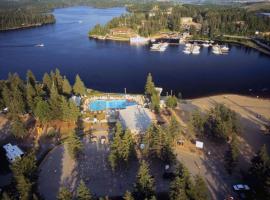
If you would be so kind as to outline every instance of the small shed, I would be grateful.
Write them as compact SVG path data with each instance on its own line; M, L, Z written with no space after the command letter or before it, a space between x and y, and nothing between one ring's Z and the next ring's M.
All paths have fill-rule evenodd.
M22 150L16 145L13 145L9 143L3 146L4 150L5 148L6 154L6 155L10 163L14 162L17 158L21 158L23 155L24 154Z

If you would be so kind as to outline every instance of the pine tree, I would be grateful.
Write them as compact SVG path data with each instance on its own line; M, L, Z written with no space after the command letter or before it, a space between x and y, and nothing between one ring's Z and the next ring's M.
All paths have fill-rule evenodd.
M34 176L37 170L36 159L34 151L32 151L24 156L20 159L15 160L15 163L14 161L11 168L13 173L13 174L15 178L18 176L23 176L31 180Z
M133 196L132 196L131 192L127 191L126 191L124 196L123 199L126 200L134 200Z
M72 158L76 158L78 155L78 153L82 151L83 147L82 142L81 142L79 137L78 137L74 131L71 131L69 135L66 142L67 142L68 151Z
M227 151L225 160L226 162L225 166L229 174L231 174L234 168L236 167L238 158L239 156L239 152L237 140L235 133L232 138L232 140L230 144L229 145L229 150Z
M82 180L81 180L79 185L77 189L77 200L91 200L92 198L90 191Z
M142 199L151 198L154 194L154 179L151 177L148 164L144 161L142 161L139 168L136 179L136 182L134 187L134 191L136 199Z
M170 186L170 193L169 191L170 200L188 200L188 196L186 194L186 186L185 179L182 177L176 177L172 182Z
M111 167L112 167L113 171L116 168L120 158L120 153L122 145L122 138L121 140L122 130L121 125L117 124L116 132L111 145L110 152L108 159Z
M63 92L64 94L69 96L70 94L71 96L72 88L67 78L65 77L64 76L63 85Z
M36 79L34 75L31 70L28 70L27 73L27 81L26 79L27 83L28 83L32 85L34 88L36 84Z
M166 106L170 108L175 108L177 105L177 98L174 96L168 96L166 100Z
M258 191L262 192L264 196L270 198L269 187L270 189L270 158L267 150L266 145L263 145L259 151L254 157L251 161L252 163L250 170L251 175L256 184L256 187Z
M63 78L61 74L59 69L57 68L56 68L54 76L54 82L56 85L58 92L62 94L63 90Z
M51 119L51 112L49 104L45 101L41 99L41 100L38 101L35 109L34 112L35 115L41 123L46 123L50 121Z
M13 121L12 119L11 130L12 134L17 138L25 138L23 137L27 136L28 133L26 128L24 124L18 117L14 117Z
M121 156L124 161L127 162L130 158L134 152L134 143L131 132L127 129L124 134L122 141L122 145Z
M43 84L44 88L47 92L48 95L49 93L49 92L52 86L52 81L50 75L47 73L46 72L43 76Z
M147 79L145 87L145 94L149 96L150 96L154 93L155 89L155 85L154 84L151 73L149 73L147 77Z
M79 75L77 74L76 76L75 83L73 87L73 90L76 95L81 95L81 96L85 94L85 90L86 90L85 86L81 79Z
M32 185L32 183L28 180L30 179L28 179L22 175L21 175L17 177L16 176L17 185L17 189L20 195L20 199L23 200L29 200L31 195Z
M33 111L35 107L35 100L34 100L37 94L36 90L35 89L29 81L26 86L26 92L27 104L29 108Z
M209 192L205 182L201 176L197 175L196 175L194 179L194 183L195 183L193 188L194 200L208 200L208 199L210 200L209 196Z
M169 136L172 140L173 141L177 139L177 138L180 134L180 125L178 121L176 120L175 116L172 116L170 121L168 129L169 133Z
M57 196L57 200L72 200L72 193L65 187L61 187L59 190L59 192Z
M56 86L53 83L50 93L50 97L49 102L51 113L52 118L55 119L61 119L62 117L62 111L61 107L62 99L57 90Z

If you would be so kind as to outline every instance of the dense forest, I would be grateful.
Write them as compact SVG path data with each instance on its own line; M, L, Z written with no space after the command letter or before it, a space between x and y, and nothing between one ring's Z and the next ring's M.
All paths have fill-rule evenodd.
M137 4L128 7L129 13L113 19L103 27L97 25L89 34L106 34L111 28L120 27L127 27L132 29L143 36L150 36L161 31L187 31L186 27L181 26L181 17L192 17L194 22L200 24L201 28L197 31L194 26L189 27L189 31L194 35L198 37L209 37L211 38L225 34L229 35L252 36L254 35L256 31L263 32L270 32L270 18L268 17L260 16L239 7L224 6L204 5L206 6L186 5L179 5L171 6L168 4L159 4L158 6L154 6L154 4L142 5Z
M45 24L55 23L55 18L51 13L52 9L57 8L80 5L91 6L93 7L104 8L121 6L125 6L127 4L136 2L136 0L117 0L113 1L105 0L50 0L42 1L28 0L23 1L0 1L0 30L6 30L26 27L39 26Z

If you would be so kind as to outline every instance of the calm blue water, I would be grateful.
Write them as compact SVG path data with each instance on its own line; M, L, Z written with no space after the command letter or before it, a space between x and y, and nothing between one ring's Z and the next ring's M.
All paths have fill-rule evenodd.
M140 47L131 46L127 43L119 42L110 42L90 40L87 36L89 29L97 23L103 24L116 16L118 16L125 12L124 8L101 9L97 9L86 7L71 7L73 8L56 9L54 13L57 20L57 24L30 29L0 33L0 79L6 78L9 72L16 72L25 78L26 69L31 69L40 80L44 72L48 72L56 67L73 82L74 77L78 73L82 78L88 87L104 91L117 92L124 92L124 88L133 93L143 92L146 77L149 72L153 73L154 80L157 86L163 87L165 92L171 90L175 93L181 91L184 97L193 97L228 92L233 93L250 94L249 89L252 89L251 94L270 95L270 57L264 55L254 50L248 48L236 46L230 46L231 50L228 56L219 56L213 55L209 49L203 49L200 55L195 56L182 54L183 46L171 46L164 52L150 52L148 46ZM33 47L39 43L44 43L44 48ZM81 19L82 23L78 23Z
M136 105L136 102L133 102L125 100L96 100L89 103L89 110L94 111L100 111L108 109L123 109L127 107L128 106Z

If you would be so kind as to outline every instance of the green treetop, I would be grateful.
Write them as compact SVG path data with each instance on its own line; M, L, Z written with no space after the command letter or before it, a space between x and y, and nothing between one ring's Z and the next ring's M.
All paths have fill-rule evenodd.
M134 200L133 196L132 196L131 192L127 191L126 191L124 196L123 199L126 200Z
M65 187L61 187L59 190L59 192L57 196L57 200L72 200L72 193Z
M73 87L73 90L76 95L83 95L85 94L85 90L86 90L85 86L79 75L77 74L76 76L75 83Z
M82 180L81 180L79 185L77 189L77 200L91 200L92 198L90 191Z
M145 94L151 96L155 91L155 87L152 77L151 73L149 73L147 77L147 79L145 87Z
M71 94L72 90L72 88L67 78L65 77L64 76L63 83L63 92L64 94L69 96Z
M136 199L150 199L155 194L154 183L154 179L151 177L148 164L144 161L142 161L139 168L137 175L135 184L134 189Z
M71 157L75 158L79 155L77 154L82 151L83 147L82 142L81 142L79 137L78 137L74 131L71 131L71 132L68 137L66 143L67 141L68 152L70 153Z

